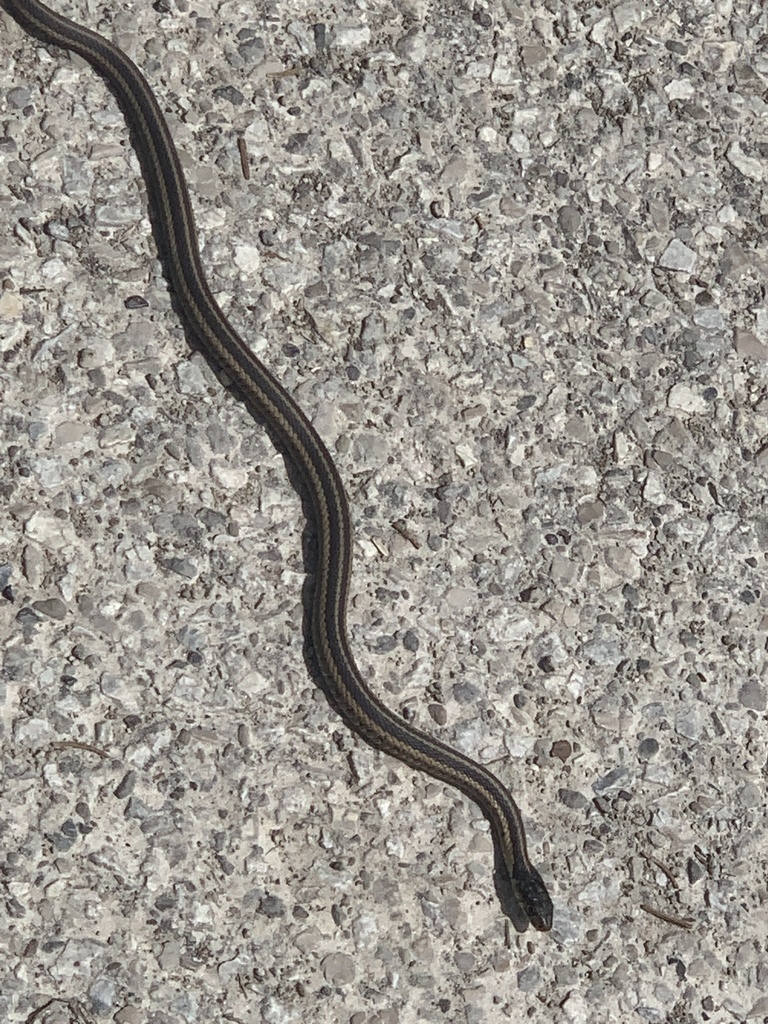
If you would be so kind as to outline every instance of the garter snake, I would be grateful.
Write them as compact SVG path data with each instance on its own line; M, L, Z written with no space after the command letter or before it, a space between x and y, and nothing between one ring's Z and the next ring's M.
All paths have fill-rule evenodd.
M496 847L497 888L509 890L536 930L547 931L552 925L552 903L541 876L529 859L521 814L510 793L489 769L407 723L381 703L368 687L350 651L346 622L352 551L351 519L343 483L327 448L301 408L234 330L214 299L203 273L188 189L169 128L150 87L137 67L122 51L101 36L51 11L37 0L0 0L0 4L23 28L46 44L55 44L80 55L101 75L115 96L129 125L149 196L154 232L162 262L190 334L208 358L231 377L248 403L266 423L297 470L314 514L318 551L312 605L312 640L328 699L348 726L367 742L413 768L452 785L476 802L490 823Z

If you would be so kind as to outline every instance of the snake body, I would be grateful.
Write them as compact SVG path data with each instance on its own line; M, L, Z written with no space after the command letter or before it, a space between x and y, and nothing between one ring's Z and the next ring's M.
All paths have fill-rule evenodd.
M368 687L350 651L346 623L352 552L352 525L345 490L331 455L302 409L268 369L253 354L228 321L210 291L201 263L189 193L171 133L154 95L139 69L121 50L101 36L53 12L37 0L0 0L0 4L24 29L44 43L57 45L79 54L101 75L115 96L128 122L150 199L154 232L165 270L191 335L206 355L232 378L250 406L264 419L297 470L314 513L318 548L312 608L312 642L329 700L348 726L368 743L415 769L452 785L476 802L491 824L497 855L497 882L507 886L534 928L546 932L552 925L552 903L541 876L529 859L521 814L509 791L487 768L407 723L380 702Z

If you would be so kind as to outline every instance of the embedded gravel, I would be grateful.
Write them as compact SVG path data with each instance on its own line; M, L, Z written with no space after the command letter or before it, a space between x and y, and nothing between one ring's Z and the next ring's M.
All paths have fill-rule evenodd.
M119 108L85 62L40 46L0 12L0 378L4 463L0 520L2 617L0 1017L10 1022L411 1024L415 1022L717 1022L766 1020L768 587L768 16L763 0L627 0L617 3L427 0L185 0L153 4L57 0L56 8L114 40L139 63L167 114L189 179L210 286L234 324L302 404L333 452L348 489L356 533L350 636L367 678L390 707L496 770L521 802L531 851L556 900L552 933L517 932L496 902L488 825L467 799L363 745L332 713L304 661L304 513L280 452L186 340L155 256L142 183Z

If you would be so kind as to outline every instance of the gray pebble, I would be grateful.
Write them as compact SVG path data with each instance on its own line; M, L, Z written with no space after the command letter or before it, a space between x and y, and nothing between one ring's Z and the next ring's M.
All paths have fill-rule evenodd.
M95 981L90 987L88 991L91 1012L100 1017L105 1017L112 1014L114 1007L117 990L115 982L111 979L106 978L102 978Z
M738 697L739 702L742 706L758 712L764 712L766 708L766 688L754 678L750 678L744 682L739 691Z
M344 953L333 953L324 957L321 963L321 968L326 981L331 984L338 985L350 984L354 981L356 976L355 961L353 957Z
M669 244L659 259L659 266L665 269L689 273L693 272L698 258L697 254L677 239L673 239Z
M32 607L37 612L47 617L58 620L62 620L66 617L67 609L65 603L58 598L51 598L33 602Z

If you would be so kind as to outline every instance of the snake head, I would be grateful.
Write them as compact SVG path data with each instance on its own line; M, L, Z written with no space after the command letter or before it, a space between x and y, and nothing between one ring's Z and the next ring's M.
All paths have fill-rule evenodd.
M512 879L512 886L519 903L527 915L531 924L536 930L544 932L548 931L552 928L553 905L550 897L542 878L535 868L529 866L525 872L518 872Z

